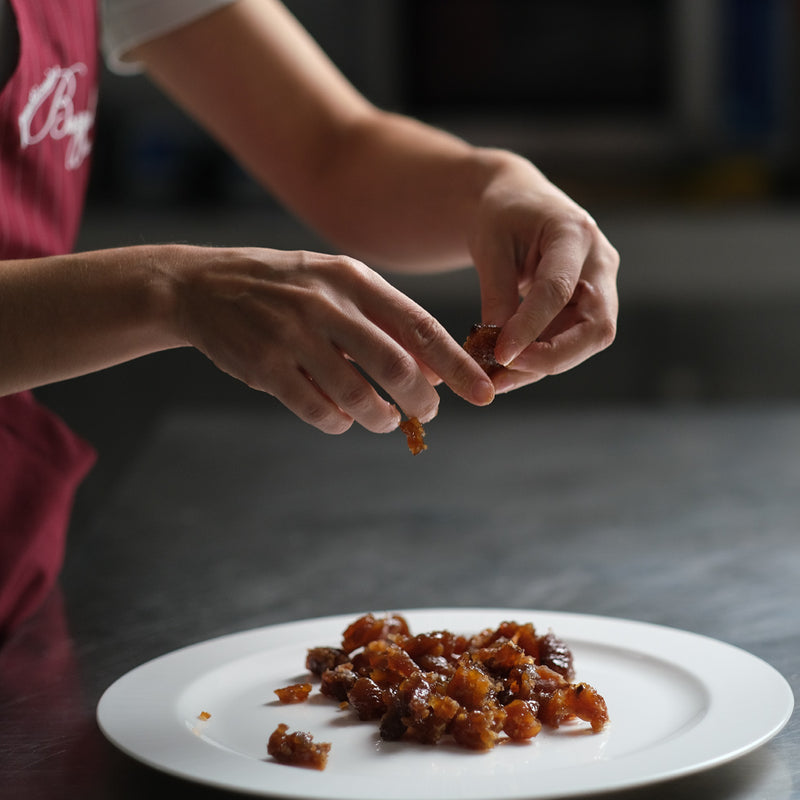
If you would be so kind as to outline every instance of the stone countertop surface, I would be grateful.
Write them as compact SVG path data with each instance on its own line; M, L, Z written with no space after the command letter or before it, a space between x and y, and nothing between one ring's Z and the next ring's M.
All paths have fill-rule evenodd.
M778 669L798 696L800 672L800 407L535 409L500 398L488 409L470 409L450 399L427 427L428 451L411 457L401 433L378 436L354 428L342 437L324 436L283 411L227 408L172 410L161 418L108 496L72 532L60 586L40 612L0 649L0 793L11 798L127 798L158 791L169 797L223 797L226 793L161 774L122 754L103 738L94 717L103 689L137 665L187 644L264 625L332 614L428 607L494 607L567 611L645 621L703 634L745 649ZM800 798L800 720L796 711L776 738L749 755L697 775L615 794L629 800L683 796L719 800Z

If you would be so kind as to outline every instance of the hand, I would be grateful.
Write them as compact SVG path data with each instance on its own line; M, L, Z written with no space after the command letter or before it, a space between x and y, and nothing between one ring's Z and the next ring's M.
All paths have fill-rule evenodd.
M436 415L439 398L432 384L442 381L466 400L479 405L491 402L495 390L483 372L433 317L363 264L347 257L263 249L217 249L177 247L176 258L167 268L178 288L179 324L183 339L206 354L217 366L254 388L275 396L300 418L327 433L342 433L355 421L374 433L393 430L401 419L395 404L381 397L365 373L407 414L426 422Z
M493 377L497 392L506 392L571 368L611 344L615 335L618 304L616 285L619 257L588 214L552 184L531 163L516 157L507 157L482 196L475 233L469 245L480 279L483 322L502 326L495 353L497 361L507 366Z

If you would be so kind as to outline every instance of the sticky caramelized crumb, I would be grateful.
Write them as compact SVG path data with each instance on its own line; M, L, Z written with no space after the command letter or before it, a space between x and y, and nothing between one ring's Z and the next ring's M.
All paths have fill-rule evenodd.
M210 713L205 711L200 711L202 712L198 715L198 719L202 721L206 721L211 718L211 714Z
M320 676L324 672L348 661L348 654L343 650L339 648L325 647L316 647L308 650L306 662L306 667L313 675Z
M312 689L312 683L298 683L274 690L275 693L282 704L290 704L301 703L308 699Z
M399 426L402 432L406 434L408 447L412 454L416 455L427 449L427 445L424 441L425 431L418 418L412 417L400 422Z
M384 640L395 634L409 635L410 631L406 620L400 615L387 615L379 617L369 613L358 618L346 628L342 635L341 651L348 654L374 641Z
M581 683L561 687L545 698L541 710L541 718L544 723L556 728L564 721L576 718L586 721L590 724L593 732L600 732L608 720L605 702L595 689L587 684Z
M269 738L267 748L268 754L281 764L324 770L326 766L329 753L331 747L330 743L315 743L312 735L302 731L287 733L289 727L281 722Z
M383 740L410 740L433 745L448 736L459 746L478 751L487 751L503 740L521 742L537 736L543 727L556 728L569 720L584 720L596 734L609 720L605 699L587 683L574 683L573 656L566 643L550 631L540 636L532 624L506 621L468 637L443 630L413 635L402 614L363 615L345 629L339 647L317 647L309 649L306 664L320 679L320 693L338 702L342 710L348 709L361 720L375 720ZM270 740L270 752L289 753L275 758L302 758L293 754L311 747L309 734L287 736L281 725Z
M538 717L539 703L535 700L525 700L517 698L513 700L505 706L506 717L503 723L503 731L510 739L518 741L534 738L541 730L542 724Z
M478 363L486 373L490 376L503 367L495 358L495 348L501 327L485 323L476 323L472 327L463 347Z

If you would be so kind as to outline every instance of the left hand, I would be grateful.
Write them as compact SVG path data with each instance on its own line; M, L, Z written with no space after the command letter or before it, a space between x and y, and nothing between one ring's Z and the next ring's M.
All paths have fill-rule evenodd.
M507 367L492 376L497 392L506 392L569 369L610 345L615 336L618 307L616 284L619 256L589 214L551 183L531 164L513 155L505 158L484 192L469 247L480 279L483 322L502 326L494 356Z

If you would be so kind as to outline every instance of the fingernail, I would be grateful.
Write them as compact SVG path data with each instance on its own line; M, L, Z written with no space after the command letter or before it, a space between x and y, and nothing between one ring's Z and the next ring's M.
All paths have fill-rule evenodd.
M517 355L513 355L513 356L506 358L501 359L497 359L498 363L505 368L509 367L511 363L515 360L516 356Z
M495 387L491 380L487 379L482 379L475 382L473 386L473 396L477 404L484 405L491 403L495 395Z
M418 418L422 423L426 424L432 421L437 416L438 412L438 403L429 413L421 414Z
M402 419L402 415L399 409L393 404L388 404L392 412L392 417L391 422L389 422L384 432L391 432L397 429Z
M496 348L495 352L495 360L504 367L507 367L519 354L518 349L516 344L512 344L510 348L508 344L499 351Z

